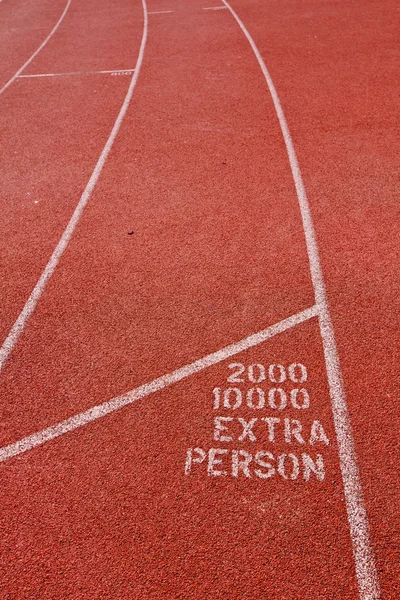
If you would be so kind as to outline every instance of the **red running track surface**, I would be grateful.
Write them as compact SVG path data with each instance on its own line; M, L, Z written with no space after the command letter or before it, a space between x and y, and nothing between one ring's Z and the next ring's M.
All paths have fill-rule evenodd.
M136 400L134 404L2 462L2 549L5 567L0 589L4 599L185 598L272 599L276 600L399 598L398 409L396 405L396 353L399 243L395 171L398 153L395 131L399 100L393 85L397 60L398 15L393 3L253 2L231 2L255 41L277 88L295 146L311 206L346 392L376 574L351 547L358 534L350 533L331 399L318 320L316 316L165 388ZM246 38L228 9L214 0L148 0L148 37L141 69L130 105L88 204L67 247L1 373L2 421L1 446L6 446L172 372L313 306L315 302L299 205L279 122L263 73ZM59 28L22 75L65 73L59 76L17 78L0 97L2 138L1 249L2 339L6 338L52 253L90 177L124 100L138 55L144 26L140 3L73 0ZM13 47L4 68L4 81L19 69L53 28L64 6L18 6L18 0L3 0L0 6L7 18L0 42ZM266 401L258 408L247 405L246 393L256 386ZM232 407L233 395L242 397L242 406Z

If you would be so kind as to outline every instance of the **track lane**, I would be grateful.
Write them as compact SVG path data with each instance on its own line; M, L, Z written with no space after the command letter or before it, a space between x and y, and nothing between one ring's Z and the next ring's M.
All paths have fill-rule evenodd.
M4 340L30 294L70 218L94 168L125 98L132 75L92 74L83 74L69 77L29 78L18 79L2 98L1 126L4 133L2 148L2 196L0 200L4 216L2 240L2 312L1 333ZM126 10L117 13L124 23L124 32L119 39L130 49L132 61L136 60L143 29L141 5L130 5L129 14ZM89 1L87 8L87 17L81 19L78 31L73 8L62 27L67 30L71 27L76 36L80 36L82 27L89 27L92 20ZM105 54L91 45L91 49L103 66L111 66L112 57L107 47ZM73 53L78 62L81 55L71 47L59 46L56 52ZM53 51L53 46L42 51L47 58ZM62 42L56 36L52 40L56 48ZM82 59L88 61L87 46ZM111 3L104 1L104 7L108 9ZM125 38L130 26L129 37Z
M238 24L248 41L263 73L272 98L284 140L297 195L306 242L307 252L316 305L318 310L320 332L323 348L337 442L349 525L360 596L361 600L377 600L380 596L380 587L376 569L374 554L371 546L368 519L364 504L363 493L346 395L325 283L319 255L319 250L311 210L293 142L276 88L259 50L244 23L226 0L222 0Z
M345 566L339 565L334 566L333 562L328 562L329 566L329 571L327 580L325 577L325 573L323 577L323 581L331 587L332 583L328 578L334 573L339 573L340 585L346 581L348 586L340 588L340 595L341 599L342 597L347 598L345 597L353 598L357 597L353 583L348 583L351 579L353 582L353 575L347 572L346 569L349 565L351 561L348 555L348 546L344 540L343 545L345 549L343 556L345 560ZM139 569L139 579L140 583L138 585L144 586L142 589L149 593L149 588L151 594L156 594L159 590L163 585L164 587L164 582L160 582L155 576L150 578L150 584L148 579L142 580L140 579L141 573ZM329 520L328 527L332 527L330 526L335 522L335 526L329 531L333 532L329 534L332 538L333 534L334 536L333 531L336 531L336 526L337 524L335 520L341 512L338 507L341 506L338 504L335 510L332 511L332 520ZM161 547L168 552L168 546L164 546L162 542L151 547L152 551L153 550ZM318 593L320 594L324 592L317 587L313 589L313 597L318 597ZM318 545L318 551L316 554L316 560L319 560L322 555L322 550ZM335 493L338 494L337 499L338 503L340 500L340 485L335 488ZM171 471L173 472L177 467L177 461L172 463ZM164 556L161 551L157 556L162 563ZM157 538L157 532L153 532L150 536L150 540L151 539ZM311 569L314 569L316 565L316 562L311 562L309 566L311 565ZM101 582L100 584L97 580L96 585L100 585L100 587L94 588L95 587L90 588L98 590L101 589ZM154 569L155 574L155 565L150 565L150 573ZM311 355L314 351L315 355L317 355L319 351L310 349ZM201 391L200 392L194 393L192 394L195 399ZM176 543L176 530L172 535ZM298 349L301 345L301 343L296 345L296 352L298 352ZM108 555L105 553L103 548L103 555L100 549L100 555L104 556ZM285 580L286 584L289 579L289 575L288 573ZM188 421L193 418L193 415L188 415ZM180 593L181 589L179 587L175 593ZM334 472L337 472L337 464L334 468ZM141 485L146 486L147 479L145 477L145 483ZM107 570L107 566L103 565L103 569ZM390 585L387 580L385 583L386 586ZM282 593L287 593L287 587L284 592L281 591L281 595ZM276 597L281 598L285 596L280 595ZM270 594L271 592L271 588L267 589ZM172 572L171 574L171 578L168 578L170 582L172 578ZM168 510L164 515L169 515ZM259 594L261 588L257 588ZM262 513L265 507L263 509L259 509ZM293 593L293 591L290 587L291 591L288 593ZM109 497L109 498L113 496L112 492ZM168 587L168 580L165 584ZM124 592L128 593L124 587ZM294 589L297 593L298 588ZM319 386L320 388L322 384L320 382ZM339 530L342 531L342 530L340 525ZM122 473L120 473L120 477L122 477ZM161 479L161 475L159 475L159 479ZM178 548L178 544L174 547ZM145 568L143 570L148 573ZM164 533L161 537L164 538ZM115 549L117 544L114 544ZM304 576L302 575L299 577L301 578ZM226 583L228 586L229 584L227 581ZM335 583L339 586L338 582ZM261 358L256 360L262 360ZM168 589L167 587L162 589ZM149 427L150 432L151 427ZM164 440L166 438L163 438L163 442ZM198 416L201 418L201 415ZM170 536L169 540L172 537ZM194 433L194 429L193 431L192 433ZM62 516L61 519L62 522ZM321 533L322 536L322 530ZM279 565L279 563L276 564ZM189 443L189 438L188 441ZM343 525L343 520L342 523ZM142 542L143 544L143 539ZM283 556L282 559L283 561ZM28 560L29 562L29 557ZM325 563L326 565L326 560ZM89 576L88 579L89 581ZM224 584L225 586L225 581ZM314 586L314 581L313 584ZM245 589L247 592L246 588ZM390 594L390 589L389 592ZM331 434L331 430L330 431Z
M394 399L397 393L397 346L395 336L400 324L395 308L399 294L397 266L399 260L398 235L399 207L397 198L398 144L398 124L399 100L394 83L398 69L399 14L390 0L384 3L316 5L312 2L265 5L262 1L249 4L234 0L233 5L246 22L270 68L280 94L296 146L314 216L344 376L372 537L382 590L382 597L395 600L400 594L398 545L400 537L398 522L399 501L397 492L400 473L397 458L399 447L397 431L400 418Z
M68 419L6 446L0 449L0 461L2 462L31 450L49 441L75 430L133 403L142 398L176 383L228 358L257 345L312 318L318 317L318 310L316 306L307 309L246 338L199 359L188 365L182 366L171 373L165 374L158 378L124 394L91 408L85 412L73 416Z
M11 442L140 385L262 329L314 304L301 224L287 161L274 111L259 70L237 28L222 11L196 12L179 12L166 24L162 15L154 15L151 54L146 56L140 85L109 158L108 164L67 250L3 372L3 385L8 395L22 400L10 410L5 442ZM259 147L271 147L280 159L267 163ZM236 136L237 121L243 124L245 136ZM32 353L41 355L34 363L26 359ZM206 52L206 69L198 58ZM199 83L194 96L191 79ZM252 99L255 93L262 100L256 105ZM199 30L194 41L192 31L198 26ZM220 28L225 38L215 38ZM255 223L254 214L263 216Z
M54 26L63 11L66 3L61 0L57 3L46 0L38 0L34 2L26 2L22 0L8 0L0 3L0 54L2 58L0 66L0 89L26 61L40 45Z
M310 410L258 410L216 411L212 409L214 386L227 386L228 362L221 363L96 422L3 464L5 497L2 517L13 525L7 528L4 558L10 562L14 593L24 599L35 593L54 600L60 596L83 600L97 598L165 597L202 599L211 595L219 600L226 598L257 600L267 595L271 600L314 598L354 600L358 597L329 399L318 328L314 319L235 357L235 362L267 364L276 360L286 365L296 360L306 363L309 374ZM229 454L220 466L230 474L224 477L207 477L205 465L193 465L191 476L184 474L186 453L189 447L233 449L238 447L254 456L255 450L268 449L276 457L289 450L297 456L323 454L327 479L321 483L313 476L307 484L302 475L294 481L284 480L277 472L269 481L257 478L252 467L250 480L242 472L237 478L232 476ZM232 444L213 440L213 420L216 415L238 416L249 421L251 417L299 418L306 432L315 418L320 421L331 443L299 446L294 439L290 447L284 443L282 426L276 428L276 441L271 445L260 420L256 429L257 441L238 442L239 423L231 423L228 432L236 438ZM246 383L237 386L246 391Z
M336 581L329 579L329 585L335 589L335 586L340 586L340 597L347 597L351 598L355 597L353 585L349 582L353 577L352 573L347 570L349 566L351 570L351 561L346 560L346 565L334 567L332 571L328 570L327 576L332 578L333 574ZM338 524L337 519L343 519L343 506L339 510L342 492L341 485L335 482L334 486L337 505L336 510L330 515L329 522L324 524L333 531L337 531ZM273 592L277 594L276 597L283 598L282 594L286 594L291 589L288 575L286 572L283 580L278 582L274 581L273 588ZM317 586L313 588L313 597L318 597L318 595L327 583L325 577L322 581L310 583L308 579L307 586ZM322 547L318 545L318 552L312 556L311 560L315 571L319 576L321 572L320 568L316 567L316 562L321 559L323 554ZM245 586L246 593L258 594L261 588L253 589L249 589L247 580ZM320 490L316 497L318 498L318 503L321 504L322 498L327 491L325 487L324 491ZM268 590L271 592L271 588L272 582L271 578L267 576L267 581L262 583L269 586ZM306 527L315 529L315 525L312 525L315 514L312 510L313 516L310 522ZM343 551L342 557L349 551L348 540L345 533L343 540L347 539L347 549ZM301 581L296 589L299 592L301 588L304 592L305 579L303 584ZM325 402L325 409L323 403L319 410L327 410L327 406ZM325 540L325 532L321 532L321 541ZM297 351L298 353L301 346L301 342L296 344ZM300 551L301 543L293 553L295 554ZM343 589L343 581L347 581L347 589ZM149 581L147 569L146 574L146 581ZM301 576L302 578L307 571L306 569ZM309 539L310 534L306 533L307 539ZM332 430L330 430L330 436L332 440ZM303 489L300 493L300 498L303 494ZM328 498L333 493L328 492ZM346 548L346 542L344 542L344 548ZM333 561L331 555L329 560ZM337 467L333 470L337 472ZM318 355L318 350L315 354ZM157 585L160 586L160 581ZM178 589L181 591L182 587Z
M46 52L41 52L36 61L26 70L26 74L41 73L87 71L100 71L106 69L134 69L139 44L135 36L135 48L132 47L132 33L142 29L142 10L141 3L137 1L121 0L117 3L104 0L100 3L95 0L87 0L83 2L73 2L69 11L67 27L60 29L56 38L49 43Z
M10 31L14 32L15 29L20 29L14 25L19 23L20 14L19 16L18 6L11 9L11 15L6 13L6 22L3 21L0 31L0 52L1 50L1 45L5 44L7 51L5 54L6 58L3 64L5 67L5 73L10 72L15 53L21 54L20 46L31 45L30 37L34 38L31 31L28 27L28 35L24 35L24 31L20 31L16 41L13 40ZM48 34L35 49L33 53L27 56L22 65L15 71L10 78L6 77L5 82L2 84L0 78L0 96L30 64L41 51L56 32L61 24L71 4L71 0L67 0L63 10L57 21ZM28 8L27 14L25 18L29 24L29 8L33 5L25 2L24 9L27 3ZM0 17L5 17L1 12ZM34 7L38 12L38 6ZM26 24L23 28L25 30Z

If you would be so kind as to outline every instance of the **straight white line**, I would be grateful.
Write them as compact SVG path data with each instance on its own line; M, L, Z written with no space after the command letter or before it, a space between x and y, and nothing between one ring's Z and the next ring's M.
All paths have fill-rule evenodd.
M71 238L100 175L119 130L131 100L141 68L147 37L148 24L146 0L142 0L144 19L143 33L138 57L134 73L124 100L109 137L103 149L95 167L83 193L66 228L63 233L49 261L43 271L31 294L3 344L0 350L0 372L18 340L37 304L43 292Z
M256 44L242 21L226 0L221 0L235 19L248 41L256 57L264 76L272 98L282 132L297 193L305 236L316 303L319 311L319 320L336 434L350 530L360 596L361 600L380 600L380 591L373 553L369 537L369 527L364 503L361 483L350 420L335 338L330 313L311 212L292 139L279 98L271 77Z
M245 350L258 345L274 336L283 332L318 315L318 308L313 306L242 340L204 357L190 364L184 366L170 373L166 374L123 395L119 396L65 420L57 424L0 449L0 462L25 452L107 415L140 399L203 370Z
M23 75L19 75L18 78L29 78L52 77L66 76L85 75L107 74L114 73L130 73L134 72L134 69L122 69L118 70L103 70L99 71L77 72L55 73L44 73Z
M153 11L148 13L149 15L156 14L160 14L173 13L178 11L176 10L167 10L165 11Z
M56 24L50 33L35 52L31 56L24 64L11 78L0 90L0 96L4 92L23 71L33 60L41 50L45 47L47 43L56 31L62 22L69 7L72 0L68 0L63 12L61 16Z
M153 11L148 13L149 15L158 14L163 14L181 12L186 12L189 10L187 9L177 9L173 10L155 11ZM224 6L218 6L214 7L207 7L196 9L193 10L224 10L228 7Z

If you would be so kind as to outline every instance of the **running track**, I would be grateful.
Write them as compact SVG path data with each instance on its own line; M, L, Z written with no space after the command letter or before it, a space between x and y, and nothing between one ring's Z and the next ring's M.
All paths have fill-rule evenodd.
M111 2L107 0L36 1L2 0L0 7L1 170L2 368L2 560L1 597L7 599L156 598L395 599L399 598L399 497L397 380L399 213L396 185L399 96L393 84L398 64L399 13L392 1L337 2L160 0ZM239 408L223 404L224 389L235 387L242 398L255 385L265 393L265 406L243 402Z

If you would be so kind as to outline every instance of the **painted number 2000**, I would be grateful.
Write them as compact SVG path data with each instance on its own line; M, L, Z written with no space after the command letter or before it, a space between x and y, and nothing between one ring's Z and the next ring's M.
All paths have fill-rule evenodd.
M231 363L228 368L233 371L226 380L230 383L243 383L248 381L252 383L260 383L268 379L271 383L282 383L288 380L297 384L307 382L307 369L302 363L292 363L287 368L281 364L269 364L268 369L261 363L252 364L247 367L241 363Z

